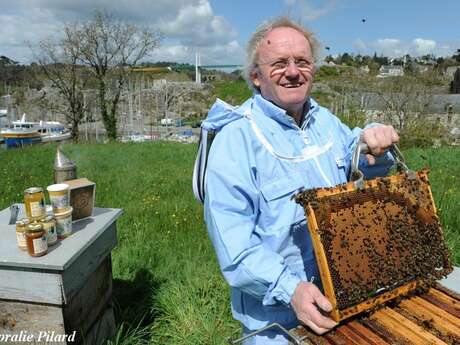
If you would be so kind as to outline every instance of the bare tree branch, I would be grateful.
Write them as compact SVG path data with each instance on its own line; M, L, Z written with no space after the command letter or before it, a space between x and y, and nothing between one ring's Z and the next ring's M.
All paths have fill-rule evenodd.
M117 135L118 104L120 99L120 94L129 72L129 68L134 66L158 46L162 37L160 32L147 29L141 29L134 25L123 22L104 12L97 11L91 21L84 23L66 24L65 29L71 39L72 47L76 52L77 61L91 69L97 81L100 110L109 139L116 139Z
M78 126L84 116L85 110L83 98L83 90L86 84L87 79L82 72L82 67L77 65L77 55L69 41L69 37L64 31L64 37L59 40L46 39L38 43L38 48L32 49L45 76L51 81L53 86L57 88L64 99L66 103L65 114L67 122L71 125L72 131L72 138L78 141Z

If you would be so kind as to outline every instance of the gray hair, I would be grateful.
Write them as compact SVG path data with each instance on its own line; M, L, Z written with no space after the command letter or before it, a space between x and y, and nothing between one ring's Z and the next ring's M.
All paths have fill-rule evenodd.
M294 29L303 34L308 41L310 45L314 59L316 60L320 45L312 32L291 20L287 17L283 16L271 20L260 25L249 40L246 50L247 52L247 56L243 71L243 76L250 88L259 92L259 88L254 85L251 79L251 76L257 67L258 54L258 50L263 39L273 30L277 28L285 27Z

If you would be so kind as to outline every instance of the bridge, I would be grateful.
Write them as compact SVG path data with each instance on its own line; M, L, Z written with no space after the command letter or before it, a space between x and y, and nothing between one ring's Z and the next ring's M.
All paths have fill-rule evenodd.
M195 80L197 84L201 84L201 71L207 69L218 69L222 70L227 69L232 69L234 70L243 68L243 65L235 64L217 64L201 65L201 56L199 52L196 53L195 70ZM165 66L161 67L155 66L157 67L138 67L130 69L133 72L140 72L161 73L165 73L170 72L174 70L181 69L188 69L187 67Z
M144 72L161 73L170 72L174 70L187 69L187 67L169 66L160 67L156 66L157 67L136 67L131 69L132 72ZM203 65L197 67L200 69L239 69L243 68L243 65L229 64L218 64L214 65Z
M243 65L221 64L223 65L203 65L199 66L199 68L204 69L239 69L243 68Z

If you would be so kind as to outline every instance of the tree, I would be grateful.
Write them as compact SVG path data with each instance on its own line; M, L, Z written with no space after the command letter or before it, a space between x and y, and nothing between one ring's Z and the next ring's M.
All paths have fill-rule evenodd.
M378 56L377 57L377 53L374 53L373 60L375 62L379 64L379 66L386 65L390 64L389 63L389 61L388 57L382 56L384 55Z
M2 55L1 57L0 55L0 66L7 66L14 65L18 65L18 62L11 59L7 57Z
M76 52L80 63L90 68L97 82L100 111L109 139L116 139L117 135L118 105L123 87L127 79L130 69L154 49L158 47L161 37L160 32L147 29L141 29L134 25L123 22L104 12L96 11L92 20L84 23L65 24L65 31L71 45Z
M450 84L450 92L453 94L460 94L460 68L457 68L456 72L454 74L454 78L452 82Z
M403 132L409 124L409 121L413 120L417 120L417 116L410 116L423 113L430 100L430 90L416 81L418 80L414 77L404 76L406 77L391 77L385 78L379 82L379 86L375 87L375 91L384 103L387 110L387 115L391 121L399 131Z
M341 64L347 65L349 66L353 66L354 62L353 58L350 54L346 53L343 53L341 59Z
M422 76L405 76L403 77L390 77L380 80L377 85L374 85L374 90L379 96L384 105L384 112L386 121L394 125L400 134L402 146L422 145L432 145L434 138L442 138L443 132L443 128L437 123L435 118L429 117L427 111L429 103L432 102L432 85L426 82ZM432 79L426 76L427 80Z
M36 70L33 65L29 66L21 65L17 62L5 56L0 56L0 92L12 92L12 88L4 88L7 86L13 86L17 87L19 86L26 85L32 88L39 88L41 85L41 81L36 78Z
M451 57L456 60L454 61L460 62L460 49L457 49L456 54L455 54Z
M436 60L436 65L439 69L440 64L442 66L444 63L445 59L442 57L438 57Z
M67 122L71 124L71 136L74 140L78 140L79 136L79 125L85 114L85 109L83 91L88 79L85 75L84 67L77 65L78 57L78 52L72 42L66 30L62 39L58 40L53 40L49 38L40 42L38 46L38 62L47 79L51 81L53 86L58 89L60 94L66 102L64 114L65 113Z
M334 58L330 55L327 55L324 60L326 63L334 62Z

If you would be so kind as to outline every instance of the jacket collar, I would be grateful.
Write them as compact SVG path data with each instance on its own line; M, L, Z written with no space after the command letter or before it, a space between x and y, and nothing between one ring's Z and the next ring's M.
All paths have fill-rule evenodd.
M255 93L253 97L253 108L258 110L265 115L282 124L289 127L296 128L303 128L307 125L311 118L318 108L318 104L310 97L304 105L304 109L303 120L300 126L297 125L293 117L287 114L285 110L279 107L278 106L262 97L260 93Z

